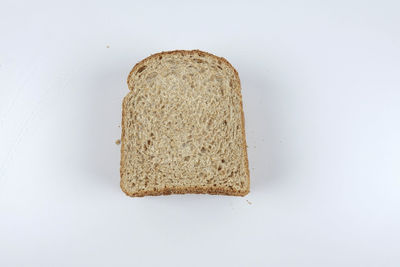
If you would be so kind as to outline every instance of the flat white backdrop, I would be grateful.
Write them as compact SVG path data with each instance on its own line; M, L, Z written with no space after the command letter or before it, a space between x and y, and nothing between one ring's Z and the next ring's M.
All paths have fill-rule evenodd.
M188 1L4 1L0 2L0 266L360 266L400 266L400 5L398 1ZM120 147L114 143L120 137L121 101L127 92L126 77L135 63L153 53L175 49L200 49L227 58L238 70L242 83L251 179L251 193L245 197L194 195L129 198L119 189L119 171Z

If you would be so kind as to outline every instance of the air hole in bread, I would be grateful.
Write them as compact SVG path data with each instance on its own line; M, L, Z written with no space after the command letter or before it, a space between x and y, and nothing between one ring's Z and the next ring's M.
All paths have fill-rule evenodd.
M210 119L207 124L207 129L210 129L212 124L212 119Z
M137 72L138 73L140 73L145 70L147 66L143 66L139 68Z

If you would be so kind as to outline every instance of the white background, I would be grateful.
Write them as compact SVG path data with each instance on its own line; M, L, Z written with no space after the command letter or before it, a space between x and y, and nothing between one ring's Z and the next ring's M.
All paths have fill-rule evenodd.
M0 266L364 266L400 266L400 5L398 1L312 1L218 2L208 1L155 3L146 1L4 1L0 1ZM173 49L200 49L227 58L238 70L242 83L251 178L251 193L245 197L197 195L133 198L126 197L119 188L119 146L114 143L120 136L121 100L128 91L126 78L133 65L150 54Z

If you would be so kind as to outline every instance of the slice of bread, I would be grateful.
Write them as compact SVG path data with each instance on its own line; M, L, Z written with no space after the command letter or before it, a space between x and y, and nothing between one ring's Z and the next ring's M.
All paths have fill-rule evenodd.
M164 195L171 194L202 193L244 196L248 193L250 184L240 81L237 72L227 60L198 50L188 51L177 50L155 54L136 64L128 76L129 93L124 97L122 111L121 163L120 170L122 190L129 196Z

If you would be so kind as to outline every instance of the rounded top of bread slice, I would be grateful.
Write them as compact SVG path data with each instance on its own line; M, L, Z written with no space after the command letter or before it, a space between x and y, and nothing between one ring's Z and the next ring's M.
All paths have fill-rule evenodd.
M210 64L211 68L220 73L224 75L231 76L235 82L238 82L240 87L240 81L238 73L236 70L225 58L216 56L212 54L198 50L173 50L175 51L162 52L154 54L137 63L133 68L129 74L127 81L129 89L133 90L136 81L144 75L150 71L156 71L158 66L165 64L172 66L183 65L183 67L190 67L190 65L186 65L192 61L194 65L203 64Z

